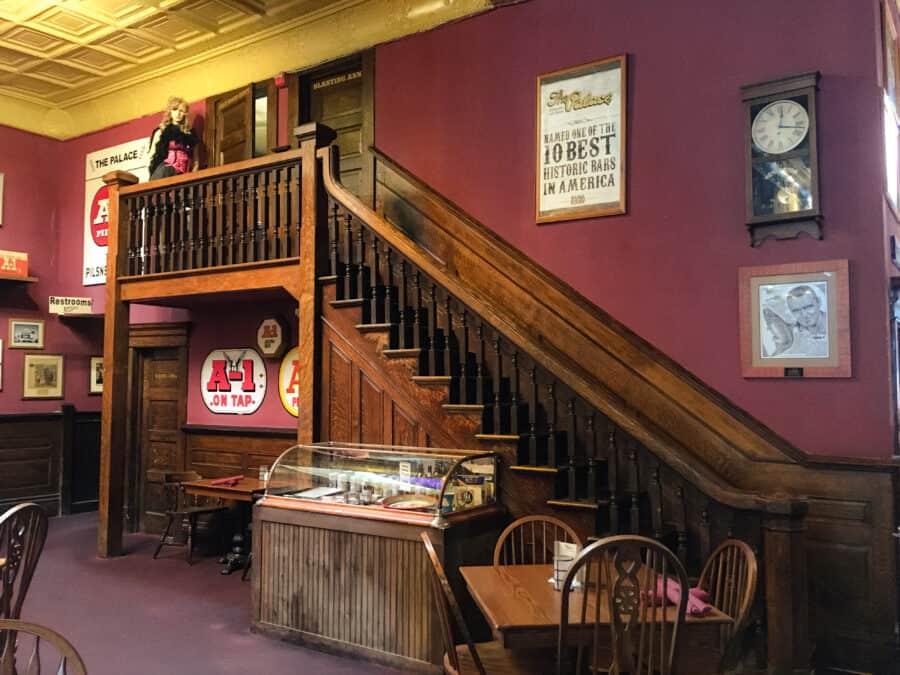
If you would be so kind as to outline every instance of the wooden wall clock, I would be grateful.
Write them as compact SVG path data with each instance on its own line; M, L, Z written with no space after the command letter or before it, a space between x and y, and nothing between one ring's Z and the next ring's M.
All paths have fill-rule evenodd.
M742 96L745 107L746 207L746 219L752 246L757 246L770 237L781 239L795 238L804 232L816 239L822 239L817 152L816 95L819 72L810 72L766 82L742 87Z

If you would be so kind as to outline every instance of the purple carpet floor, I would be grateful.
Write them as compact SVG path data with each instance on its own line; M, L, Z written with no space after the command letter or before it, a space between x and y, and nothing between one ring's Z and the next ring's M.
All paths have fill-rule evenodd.
M401 672L284 643L249 632L250 611L250 581L242 582L238 573L222 577L214 558L199 558L191 568L185 561L183 548L164 548L158 561L151 558L157 538L145 535L126 535L126 556L105 560L96 558L97 514L84 514L51 519L48 539L22 611L22 619L45 624L65 634L82 655L90 675L233 675L313 674L318 675L389 675Z

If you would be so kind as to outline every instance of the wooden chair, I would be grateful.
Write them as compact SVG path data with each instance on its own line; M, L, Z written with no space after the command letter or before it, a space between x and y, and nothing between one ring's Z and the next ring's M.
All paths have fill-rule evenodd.
M75 648L59 633L42 625L16 620L0 619L0 675L17 675L16 662L19 662L19 672L28 675L41 675L41 659L46 661L48 654L41 655L41 643L51 645L60 658L59 664L45 671L57 675L88 675L84 663ZM32 635L31 645L23 644L20 639L23 634ZM22 653L23 649L28 653L26 658ZM23 670L22 663L26 664Z
M561 520L548 516L528 516L516 520L502 531L495 546L493 560L493 565L550 564L554 561L554 541L574 542L581 548L582 542L572 528Z
M506 649L498 642L479 643L477 649L465 624L461 611L443 568L427 532L422 532L421 536L431 563L433 594L439 620L445 651L443 662L443 672L448 675L546 675L555 671L555 667L552 654L536 653L531 651L515 652ZM454 625L466 644L457 645L453 636Z
M182 483L201 479L200 475L192 470L182 472L170 472L166 474L164 486L172 508L166 511L167 523L153 556L155 560L164 546L186 546L186 561L192 565L193 541L193 536L196 529L198 517L223 511L228 508L218 502L212 504L202 498L193 497L186 494ZM183 524L186 529L186 539L184 543L180 542L171 531L175 523Z
M720 647L723 665L734 657L738 640L747 618L756 592L758 572L756 556L748 544L740 540L730 539L723 542L710 556L705 564L697 585L710 594L710 603L733 618L734 623L721 626Z
M22 606L46 539L48 524L47 515L41 507L33 503L24 503L11 508L0 516L0 619L19 619Z
M677 641L685 616L688 582L684 567L673 552L655 540L638 536L624 535L602 539L586 547L572 564L562 590L558 656L561 674L606 672L615 675L625 672L635 675L651 674L672 675ZM663 579L663 597L669 580L676 581L683 590L677 607L667 600L668 612L653 603L659 578ZM576 602L578 622L569 623L571 602ZM580 574L584 592L573 593L573 584ZM609 631L608 641L600 632ZM666 612L674 621L665 621Z

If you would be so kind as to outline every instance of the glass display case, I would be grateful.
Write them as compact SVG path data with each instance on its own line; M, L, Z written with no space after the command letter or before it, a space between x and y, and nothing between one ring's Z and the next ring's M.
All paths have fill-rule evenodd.
M355 444L330 442L317 444L293 446L284 452L271 467L266 487L265 497L321 504L337 504L374 509L384 509L431 514L435 519L434 525L440 526L445 515L494 504L496 500L497 459L495 454L443 449Z

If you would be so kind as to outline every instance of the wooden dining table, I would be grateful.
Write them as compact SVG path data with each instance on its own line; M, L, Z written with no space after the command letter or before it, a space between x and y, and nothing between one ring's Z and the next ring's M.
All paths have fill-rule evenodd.
M509 649L556 648L559 632L562 593L557 591L550 580L553 574L552 565L529 565L491 566L461 566L459 570L473 599L489 624L495 639ZM678 656L679 672L688 672L697 675L716 673L721 655L720 627L733 622L730 616L713 607L706 616L687 615L679 640L680 644ZM580 603L570 595L569 615L571 624L580 622ZM674 620L677 608L670 605L656 611L665 611L669 619ZM601 606L601 621L609 621L605 608ZM572 590L573 595L580 596L582 590ZM577 641L579 632L573 629L572 634Z
M250 505L263 494L266 488L266 482L254 477L243 477L234 484L217 484L215 479L200 479L181 483L185 493L210 498L239 502L243 504L240 510L239 538L235 539L232 550L225 555L221 561L224 566L221 573L226 575L240 569L246 569L250 563L250 533L248 528L250 521Z

